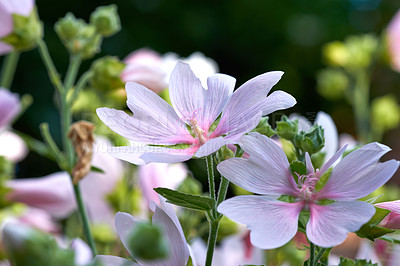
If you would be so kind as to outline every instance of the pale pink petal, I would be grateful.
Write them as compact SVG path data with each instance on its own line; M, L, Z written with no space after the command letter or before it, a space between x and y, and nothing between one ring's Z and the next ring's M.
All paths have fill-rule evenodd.
M0 31L0 38L4 37L11 33L13 30L13 21L11 13L9 9L10 9L8 2L2 1L0 1L0 26L1 24ZM0 49L0 55L2 50L3 49ZM0 41L0 47L1 45L2 41L1 43Z
M204 105L204 89L201 84L200 80L196 77L188 64L180 61L178 61L171 75L169 83L169 90L171 102L176 112L183 122L184 121L190 120L198 113L203 111Z
M325 163L321 168L318 174L320 176L321 176L341 157L346 150L347 149L347 145L345 145L330 158Z
M157 117L150 115L152 114L156 115L156 113L151 113L147 116L131 116L122 111L105 107L97 109L97 114L102 121L104 123L111 129L120 135L132 141L150 144L169 145L181 143L193 143L194 139L182 126L177 124L179 122L168 117L168 114L157 109L159 112Z
M262 114L263 102L269 91L280 79L283 73L279 71L269 72L258 76L248 81L236 90L229 99L222 113L221 120L216 129L211 136L215 137L230 133L233 134L243 134L251 130L257 125Z
M227 75L221 74L216 74L207 78L208 89L204 91L204 101L205 101L203 113L200 126L208 132L210 126L217 118L221 112L226 103L233 91L235 84L236 80L232 77Z
M181 226L177 217L171 205L161 200L161 205L155 207L155 212L152 219L153 223L158 225L162 227L168 238L169 253L169 257L154 265L167 265L182 266L186 266L189 258L189 253L188 246L185 239Z
M24 213L22 215L18 217L18 221L28 225L36 228L42 231L52 233L59 233L60 231L60 226L53 221L51 216L45 211L44 210L31 207L28 207Z
M18 162L24 159L28 153L28 150L26 145L24 141L16 134L10 131L0 131L0 156L3 156L9 160L13 162Z
M251 243L255 246L262 249L273 249L282 246L293 238L297 231L298 227L298 219L300 212L303 207L302 203L289 203L277 201L267 197L261 196L237 196L221 203L218 207L218 211L233 220L246 225L251 232L250 235Z
M289 163L286 156L281 148L270 139L258 133L251 133L241 138L239 144L244 151L250 155L250 159L236 158L232 158L224 161L218 164L217 168L220 173L230 181L243 188L254 193L269 195L297 195L296 185L289 169Z
M95 258L94 262L101 263L100 265L107 266L138 266L140 265L132 261L115 256L107 255L97 255Z
M160 147L152 146L124 146L122 147L115 147L109 150L109 154L119 159L138 165L144 165L152 162L157 163L176 163L185 161L191 159L196 151L198 147L193 147L185 149L176 149Z
M196 76L201 82L203 87L207 89L207 80L209 76L213 75L218 72L218 65L214 60L210 58L205 56L203 53L199 52L195 52L186 58L181 58L182 61L189 64L193 72Z
M76 207L72 184L70 177L67 172L59 172L40 178L30 178L11 180L7 183L7 187L12 189L7 196L7 199L11 201L24 203L30 206L45 210L46 211L53 216L57 218L64 218L71 214Z
M130 254L132 257L132 253L129 247L129 235L132 231L134 228L137 221L133 216L127 213L122 212L118 212L115 217L115 226L118 233L120 239L124 246Z
M153 189L157 187L163 187L172 189L176 189L179 184L185 179L188 174L188 170L184 163L171 164L151 163L147 165L139 166L138 171L139 184L140 184L142 193L146 200L148 205L152 200L158 204L160 203L159 198L157 193Z
M306 164L307 174L314 173L315 171L310 157L307 151L305 155Z
M298 122L298 130L299 132L302 131L306 132L310 130L312 126L312 125L308 119L303 116L302 116L298 114L294 113L289 116L289 119L295 121L293 120L297 120Z
M348 233L357 231L361 226L369 221L375 213L375 209L371 204L360 201L350 201L346 202L335 202L331 204L322 206L315 204L309 204L310 214L310 219L307 224L306 231L307 236L312 243L322 247L333 247L343 242L347 238Z
M391 212L383 219L379 225L390 229L400 229L400 199L396 201L384 202L375 204L377 207L390 210Z
M14 49L12 46L6 43L0 41L0 55L8 54L10 52Z
M24 16L28 16L31 12L33 8L35 3L34 0L2 0L1 3L10 13Z
M21 107L18 95L11 92L3 88L0 88L0 129L4 127L10 123L15 117L19 112Z
M387 29L387 40L389 53L392 65L392 66L396 71L400 71L400 49L398 45L400 41L400 12L398 11L392 19Z
M91 250L89 246L83 240L79 238L75 238L72 242L70 246L71 250L75 251L75 257L74 261L76 265L84 265L88 264L92 261L93 255Z
M325 159L330 158L335 154L339 147L339 141L337 129L335 124L331 116L324 112L320 111L317 115L316 120L314 124L317 124L321 126L324 130L325 145L324 146L321 151L326 153L325 154Z
M397 170L399 163L395 160L391 160L384 163L376 163L383 154L387 153L390 149L386 146L376 143L371 143L351 153L342 159L332 171L330 178L324 187L318 192L317 197L318 199L325 198L331 199L350 200L358 199L369 194L387 182Z
M296 104L296 99L291 95L285 92L281 91L275 91L269 95L264 101L262 107L262 115L264 116L269 114L278 110L286 109L292 107Z
M199 158L207 156L215 152L220 148L225 145L233 142L229 139L226 139L222 137L218 137L209 140L205 143L199 147L199 148L194 155L195 157Z

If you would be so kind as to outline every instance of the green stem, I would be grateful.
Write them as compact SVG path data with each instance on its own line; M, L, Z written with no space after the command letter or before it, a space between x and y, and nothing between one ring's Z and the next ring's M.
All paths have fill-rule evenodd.
M313 266L315 265L314 261L315 251L315 246L310 240L309 242L310 246L309 253L310 251L309 260L309 266Z
M0 83L0 87L7 88L8 90L11 86L15 72L17 65L20 53L16 51L13 51L7 55L3 64L1 72Z
M77 55L71 55L70 59L70 63L67 72L64 82L64 87L67 92L73 86L76 79L81 61L81 57Z
M41 133L44 140L47 145L51 151L54 157L58 163L61 169L62 168L64 170L66 169L65 160L65 158L54 141L50 133L48 124L46 123L42 123L40 126Z
M215 190L214 170L213 167L213 160L212 155L210 155L206 157L207 168L209 187L209 194L211 198L216 199Z
M89 223L86 213L84 204L83 203L79 186L79 182L78 184L74 185L74 191L78 207L78 210L80 214L86 239L92 251L93 255L94 256L98 255L97 254L95 243L90 230Z
M370 127L369 118L370 114L369 105L369 84L370 82L366 70L360 70L354 73L355 78L355 82L353 108L354 113L357 127L357 132L359 140L363 143L367 143L371 141L370 136Z
M70 107L71 105L72 107L77 98L80 92L92 76L92 72L90 71L88 71L84 73L78 81L75 87L72 95L69 100Z
M207 250L205 266L211 266L212 264L213 255L217 238L217 236L219 225L219 221L221 220L217 219L219 220L211 221L209 223L209 234L207 246Z
M217 202L217 206L223 201L224 201L226 196L229 185L229 182L225 177L221 176L221 180L219 189L218 193Z
M318 266L318 262L321 258L328 248L321 248L317 255L316 256L314 260L316 266L317 264Z
M57 71L49 53L46 43L41 39L37 41L39 51L45 66L48 72L48 74L52 83L59 93L60 95L64 92L64 88L60 79L60 77Z

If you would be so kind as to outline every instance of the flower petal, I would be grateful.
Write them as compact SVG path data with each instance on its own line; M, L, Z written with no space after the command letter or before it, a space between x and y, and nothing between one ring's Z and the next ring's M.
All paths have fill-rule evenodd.
M325 145L322 149L323 152L325 152L325 158L331 158L336 152L338 150L339 140L337 129L335 124L331 116L324 112L320 111L317 115L316 120L314 124L317 124L321 126L324 130Z
M0 1L0 26L1 24L0 31L0 38L4 37L11 33L13 30L13 21L8 2ZM2 41L1 43L0 41L0 47L1 45ZM0 55L1 53L1 48L0 50Z
M289 203L277 201L267 197L261 196L237 196L221 203L218 207L218 212L222 213L233 220L246 225L251 232L250 235L251 243L255 246L262 249L271 249L279 247L283 245L293 238L297 231L298 227L298 217L303 206L301 202L295 203Z
M231 96L226 104L221 117L221 120L211 137L215 137L230 133L231 134L244 134L256 127L262 115L263 102L269 91L280 79L283 73L279 71L269 72L258 76L248 81L237 89Z
M4 4L8 5L8 10L11 12L9 13L18 14L24 16L28 16L32 10L34 6L34 0L6 0L1 2L5 2Z
M8 53L12 51L14 48L10 45L6 43L0 41L0 55L3 55Z
M97 255L94 260L95 263L100 263L100 265L107 266L139 266L139 264L135 263L135 262L115 256L107 255Z
M343 154L346 150L348 145L346 144L338 151L327 161L325 163L321 168L318 174L320 176L321 176L337 161Z
M18 162L24 159L28 153L28 150L24 141L16 134L11 131L10 131L4 130L6 131L0 131L0 156L3 156L9 160L13 162Z
M199 147L194 156L198 158L204 157L209 155L215 152L220 148L225 145L232 142L230 141L232 140L221 137L216 138L212 139L211 139Z
M230 181L243 188L254 193L269 195L296 195L297 193L293 178L289 170L289 165L287 158L282 149L267 137L257 133L251 133L241 138L239 144L244 151L250 155L250 159L236 158L232 158L224 161L218 164L217 168L220 173Z
M120 239L124 246L132 257L132 253L129 247L129 240L128 236L135 226L136 222L137 222L135 218L131 215L127 213L123 212L118 212L115 217L115 226L118 233Z
M192 143L194 139L187 130L183 128L175 118L171 118L168 113L162 111L154 106L154 110L160 111L158 114L150 112L148 116L131 116L122 111L103 107L96 110L99 117L108 127L118 134L133 141L147 144L170 145L181 143Z
M400 229L400 200L396 200L396 201L385 202L374 204L378 207L392 211L380 222L379 226L385 227L391 229Z
M278 110L286 109L292 107L296 104L296 99L291 95L285 92L281 91L275 91L269 95L264 101L262 107L262 115L264 116L269 114Z
M349 200L358 199L369 194L387 182L396 171L400 163L396 160L392 160L382 163L375 164L383 154L387 153L390 149L386 146L376 143L371 143L351 153L342 159L333 170L329 180L323 188L317 194L317 199L328 198L328 199Z
M191 159L196 151L198 147L193 147L185 149L172 149L163 147L149 146L124 146L122 147L114 147L109 150L109 154L119 159L138 165L143 165L154 162L155 163L176 163L185 161Z
M349 232L357 231L361 226L369 221L375 213L375 209L371 204L360 201L351 201L347 202L335 202L331 204L322 206L315 204L309 204L310 212L310 219L306 227L306 234L310 241L319 246L324 247L331 247L342 243L346 238Z
M189 64L179 61L178 61L171 75L169 83L169 88L171 103L179 117L184 121L193 118L194 115L200 111L202 111L204 106L204 97L203 92L204 90L199 79L195 76L189 65Z
M307 174L312 173L314 173L315 172L310 156L308 153L309 152L306 152L305 157L306 162Z
M168 244L170 253L168 258L157 264L158 265L167 265L182 266L186 266L189 259L189 251L187 243L180 224L178 219L171 205L162 200L161 201L161 205L155 207L155 212L152 219L153 223L158 225L162 227L167 235L168 239Z
M12 93L6 89L0 88L0 129L5 126L9 124L15 117L19 112L21 107L20 108L20 103L19 98L17 94Z
M236 80L232 77L227 75L221 74L216 74L207 78L208 89L204 91L204 106L202 120L200 124L201 128L208 131L210 126L216 119L218 117L230 96L233 92Z
M92 260L93 256L92 252L88 244L79 238L75 238L72 242L70 246L70 249L74 251L75 255L74 261L76 265L85 265L89 264Z

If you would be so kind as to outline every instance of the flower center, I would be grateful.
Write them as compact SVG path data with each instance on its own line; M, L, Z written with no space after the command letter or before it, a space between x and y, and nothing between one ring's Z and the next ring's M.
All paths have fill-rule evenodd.
M315 191L315 187L319 179L316 174L317 173L310 173L312 174L298 176L299 196L303 201L308 202L313 201Z
M208 139L206 132L200 126L197 121L197 118L200 114L200 109L196 109L191 115L186 115L182 120L188 124L190 126L195 138L198 140L200 145L203 145Z

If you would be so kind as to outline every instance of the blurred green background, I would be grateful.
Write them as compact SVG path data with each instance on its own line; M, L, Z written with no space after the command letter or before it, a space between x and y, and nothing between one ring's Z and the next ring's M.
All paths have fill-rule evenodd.
M235 77L238 85L259 74L273 70L281 70L286 73L275 88L291 93L299 101L295 107L279 114L296 112L311 118L320 110L330 113L337 125L339 133L355 134L355 126L351 107L343 100L329 101L319 95L316 90L316 73L325 66L322 57L322 45L335 40L343 41L348 35L367 33L381 35L391 18L400 7L400 0L213 0L192 1L182 0L169 0L73 1L64 1L36 0L40 19L44 22L45 40L60 73L65 73L68 63L68 54L53 30L54 23L68 12L72 12L76 17L88 20L91 12L99 5L117 4L123 30L111 37L104 39L101 52L94 59L107 55L114 55L122 59L131 52L139 48L148 47L160 53L173 52L185 57L196 51L200 51L217 62L221 72ZM59 136L59 117L54 101L53 89L37 50L32 50L21 55L12 90L21 94L28 93L34 97L34 103L13 127L40 139L39 123L48 122L55 137ZM400 103L400 74L393 71L384 63L377 63L372 72L371 98L391 93L395 95ZM31 152L28 158L18 165L17 177L41 176L58 170L55 164ZM387 157L400 159L400 130L398 128L385 134L383 142L395 150ZM83 62L81 73L88 69L93 59ZM394 181L400 182L400 177L398 173Z

